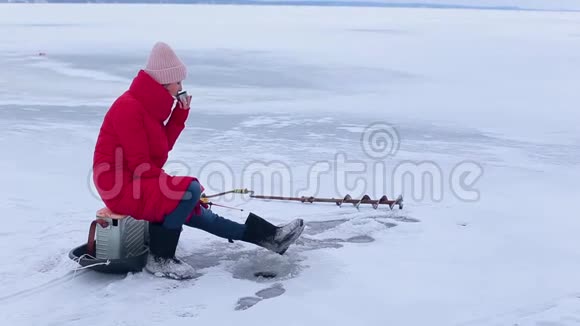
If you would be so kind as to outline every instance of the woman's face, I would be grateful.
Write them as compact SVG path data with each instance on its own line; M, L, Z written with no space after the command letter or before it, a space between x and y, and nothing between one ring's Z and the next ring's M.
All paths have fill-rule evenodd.
M169 92L172 96L176 96L178 92L182 90L182 83L180 80L180 82L168 84L164 85L164 86Z

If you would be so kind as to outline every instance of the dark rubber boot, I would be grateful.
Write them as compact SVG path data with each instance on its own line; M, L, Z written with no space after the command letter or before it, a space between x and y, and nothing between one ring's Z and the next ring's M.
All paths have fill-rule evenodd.
M145 268L147 271L159 277L163 277L181 280L193 278L196 274L195 270L190 265L175 257L176 248L179 240L182 229L168 229L162 226L162 224L149 223L149 247L150 251Z
M245 223L246 227L242 240L246 242L252 243L282 255L285 253L289 246L293 244L300 236L305 227L302 219L296 219L285 225L281 226L275 226L262 218L252 213L250 213Z

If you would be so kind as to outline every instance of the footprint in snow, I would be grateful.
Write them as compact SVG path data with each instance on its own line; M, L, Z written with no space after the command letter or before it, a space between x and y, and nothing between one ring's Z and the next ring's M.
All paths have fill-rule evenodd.
M244 297L239 299L235 308L237 311L241 310L245 310L255 305L261 301L267 299L275 298L281 295L286 291L281 283L277 283L269 287L261 290L255 293L255 296L249 297Z

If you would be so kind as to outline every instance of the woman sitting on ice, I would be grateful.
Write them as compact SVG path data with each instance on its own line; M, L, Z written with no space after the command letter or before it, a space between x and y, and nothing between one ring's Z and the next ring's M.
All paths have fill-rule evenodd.
M107 112L100 130L94 154L93 179L101 199L115 213L129 215L136 219L149 221L150 252L145 269L155 275L179 279L186 279L195 276L195 269L174 256L183 225L198 228L223 238L249 242L281 254L300 236L304 228L302 219L297 219L282 227L275 226L251 212L243 225L217 215L199 201L203 188L195 177L183 176L169 176L162 168L185 125L190 110L191 96L179 101L176 96L182 89L182 82L186 77L186 67L167 44L159 42L152 49L145 69L140 70L127 91L116 100Z

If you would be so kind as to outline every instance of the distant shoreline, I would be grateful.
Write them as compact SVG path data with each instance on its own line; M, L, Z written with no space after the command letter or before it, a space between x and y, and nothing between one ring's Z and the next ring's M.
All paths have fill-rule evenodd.
M306 0L300 1L266 1L244 0L217 0L211 1L205 0L163 0L159 1L137 0L98 0L94 1L78 0L43 0L39 1L13 0L0 0L0 3L4 3L59 4L79 4L83 3L98 4L193 4L216 5L241 5L264 6L294 6L327 7L361 7L384 8L407 8L430 9L453 9L476 10L524 11L557 12L580 12L580 10L568 9L551 9L529 8L514 6L495 6L473 5L438 4L420 3L387 3L368 1L310 1Z

